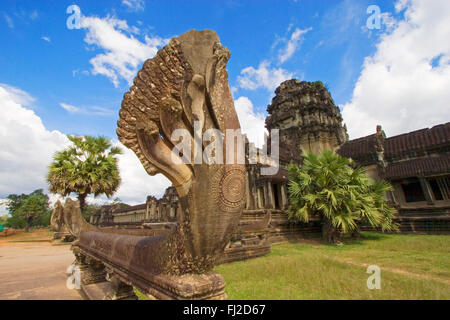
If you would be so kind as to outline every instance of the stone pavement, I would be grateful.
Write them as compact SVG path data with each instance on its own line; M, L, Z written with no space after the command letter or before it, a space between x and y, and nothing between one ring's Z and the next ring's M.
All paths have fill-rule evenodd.
M52 246L49 242L19 243L4 242L0 244L0 300L10 300L14 299L27 300L80 300L81 297L77 290L69 290L66 286L66 282L67 278L65 272L68 267L74 261L74 257L70 249L70 245L62 245Z

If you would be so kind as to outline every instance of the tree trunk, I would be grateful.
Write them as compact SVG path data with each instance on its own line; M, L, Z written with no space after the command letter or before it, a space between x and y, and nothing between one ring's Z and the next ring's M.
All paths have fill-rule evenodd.
M324 221L322 225L322 237L328 244L332 244L334 245L338 244L338 233L336 229L332 224L330 221Z
M27 216L26 223L25 231L26 233L29 232L30 227L31 227L32 218L30 215L28 218Z
M361 238L361 234L359 229L358 227L352 232L351 237L353 239L359 239Z
M85 199L86 201L87 194L79 194L78 196L78 200L80 205L80 209L82 213L84 213L85 203L86 205Z

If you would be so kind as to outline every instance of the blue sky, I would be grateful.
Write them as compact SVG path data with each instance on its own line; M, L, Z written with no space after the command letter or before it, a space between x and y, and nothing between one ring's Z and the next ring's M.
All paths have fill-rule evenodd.
M232 54L228 64L229 79L242 128L251 140L261 145L267 106L274 95L274 90L282 81L293 78L309 81L321 80L326 84L342 113L351 139L374 133L376 125L381 124L388 136L428 127L450 121L448 109L450 98L450 0L397 0L393 1L361 0L201 1L87 0L72 1L58 0L24 1L1 0L0 5L0 108L2 115L0 122L0 200L11 193L31 192L38 188L46 188L45 174L53 153L68 145L65 134L88 135L103 135L118 143L115 132L121 101L139 67L171 38L192 29L214 29ZM133 152L126 150L120 161L123 184L117 195L127 203L140 203L149 194L160 196L169 183L163 176L148 177ZM71 15L66 12L72 4L81 9L80 29L69 29L66 22ZM372 16L366 12L370 4L380 8L380 29L368 29L367 21Z
M238 77L242 69L251 66L257 68L262 61L268 60L273 68L283 68L297 78L309 81L321 80L327 83L337 104L342 104L349 101L364 58L374 52L374 44L377 40L377 32L373 32L371 37L363 30L368 16L366 10L371 1L190 1L146 1L143 10L132 10L120 1L17 1L3 0L0 6L0 41L2 49L0 55L0 81L23 90L36 98L35 111L48 129L74 134L104 135L115 139L115 127L122 96L129 86L126 80L121 79L117 88L106 76L83 74L92 70L89 60L103 51L99 46L85 44L86 30L67 29L66 21L69 16L66 12L68 5L77 4L84 16L114 17L140 29L140 33L133 36L142 41L145 35L166 38L181 34L190 29L213 29L219 34L222 43L233 53L228 66L231 85L240 89L234 94L248 96L258 112L264 112L274 92L265 88L250 90L239 88ZM295 28L306 29L311 28L304 36L299 48L289 60L280 64L277 57L284 44L281 40L289 38ZM104 114L71 114L61 107L60 102L83 108L98 107L111 111ZM377 1L382 11L393 11L393 2ZM51 42L44 41L42 37L47 37Z

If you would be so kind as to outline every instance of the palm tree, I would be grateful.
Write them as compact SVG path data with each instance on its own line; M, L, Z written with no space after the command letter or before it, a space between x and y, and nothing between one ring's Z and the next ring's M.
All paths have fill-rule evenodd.
M87 136L83 137L67 136L73 145L62 151L56 153L53 161L50 165L47 180L50 185L49 191L66 196L72 193L77 193L81 211L85 206L86 196L92 193L96 196L104 194L108 197L112 196L117 190L120 184L121 180L116 156L122 153L120 147L112 147L111 143L106 137L95 137Z
M360 168L353 168L354 164L351 160L340 156L332 151L326 151L319 155L308 153L303 154L304 161L301 168L294 164L289 165L289 170L291 178L289 184L289 194L290 206L288 212L290 218L296 218L307 223L311 215L320 217L322 224L322 235L328 243L337 244L339 233L346 233L358 231L358 223L367 223L374 227L379 227L383 231L398 231L398 226L393 220L395 210L385 201L385 193L393 189L386 181L375 181L369 178L364 169Z

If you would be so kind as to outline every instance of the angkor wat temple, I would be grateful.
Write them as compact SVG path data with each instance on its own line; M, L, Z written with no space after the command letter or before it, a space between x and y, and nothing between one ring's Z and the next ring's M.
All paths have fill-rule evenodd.
M287 220L288 194L287 190L288 178L286 165L292 161L301 164L303 151L319 152L323 150L331 149L343 156L353 159L357 164L366 168L370 176L375 179L385 179L393 185L394 191L387 195L388 199L398 210L397 218L402 232L429 233L448 233L450 229L450 123L441 124L432 128L419 130L387 138L380 125L374 134L350 141L339 109L335 104L327 88L320 82L310 83L293 79L283 82L275 91L275 96L267 110L269 115L266 120L267 129L279 129L280 143L280 161L281 167L277 174L270 176L260 176L261 163L253 164L247 163L246 205L241 220L239 229L226 249L223 261L228 261L265 254L270 251L270 244L300 237L312 237L320 234L320 222L313 220L307 224ZM131 228L169 223L175 223L178 207L178 197L174 188L170 186L160 200L149 195L145 204L133 206L105 206L91 217L91 223L106 227L126 227Z

